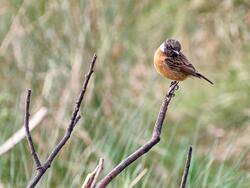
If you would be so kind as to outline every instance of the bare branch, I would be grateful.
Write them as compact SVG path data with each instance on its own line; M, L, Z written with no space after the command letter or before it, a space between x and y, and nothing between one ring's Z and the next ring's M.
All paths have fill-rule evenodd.
M94 179L90 188L92 188L96 187L97 181L99 177L101 172L102 172L104 163L104 159L102 158L100 158L97 171L95 177L94 175Z
M26 108L25 117L25 122L24 122L27 138L31 151L31 153L36 164L37 169L40 170L41 168L41 163L37 154L35 150L35 149L32 138L30 133L29 126L29 116L30 116L29 112L30 104L31 90L28 90L26 101L26 106L25 110Z
M183 174L181 183L180 188L184 188L186 187L187 177L188 179L189 170L191 162L192 154L192 148L190 145L189 149L186 162L185 167Z
M82 186L82 188L93 188L95 187L99 176L102 170L103 170L104 160L103 158L100 158L99 163L93 171L94 172L89 173L86 178Z
M168 91L163 101L158 117L156 121L152 136L152 138L146 143L139 148L125 159L122 161L112 170L97 184L97 188L104 188L118 175L127 167L140 157L145 154L155 145L160 141L160 138L162 127L169 104L171 100L174 95L175 90L177 90L179 86L178 85L179 81L172 81Z
M31 188L35 187L48 168L50 168L51 164L60 151L63 147L70 137L73 130L76 124L79 120L80 119L80 115L78 115L79 110L85 94L88 84L92 74L94 71L94 67L97 57L98 56L94 55L91 62L88 73L85 75L85 79L83 84L82 89L75 105L75 107L72 115L71 120L62 139L59 142L52 151L51 153L36 175L31 181L27 187L30 188Z

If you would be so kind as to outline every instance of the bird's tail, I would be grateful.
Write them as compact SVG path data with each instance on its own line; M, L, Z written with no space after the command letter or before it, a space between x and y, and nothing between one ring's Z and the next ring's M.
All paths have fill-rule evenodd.
M200 73L196 73L195 76L199 78L202 78L207 81L211 84L213 85L214 83L207 78L201 74Z

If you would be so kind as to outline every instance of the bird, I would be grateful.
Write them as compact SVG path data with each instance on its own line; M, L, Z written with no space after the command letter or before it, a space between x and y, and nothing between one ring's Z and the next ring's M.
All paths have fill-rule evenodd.
M194 66L190 63L186 57L181 51L181 45L179 41L174 39L166 39L155 52L154 55L154 64L155 68L159 74L165 77L174 81L182 81L191 76L206 80L208 82L213 85L213 82L211 81L206 77L197 71Z

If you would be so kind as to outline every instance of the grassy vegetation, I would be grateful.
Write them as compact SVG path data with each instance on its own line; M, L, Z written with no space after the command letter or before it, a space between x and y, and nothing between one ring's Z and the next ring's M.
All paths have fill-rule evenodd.
M148 169L146 174L136 187L143 188L175 188L179 185L187 151L189 145L193 145L194 150L188 187L250 188L249 138L250 130L250 107L249 102L250 80L250 42L250 4L248 0L225 0L219 1L183 0L169 1L159 0L155 1L143 0L138 1L126 0L114 1L108 0L104 1L100 0L61 1L57 0L45 1L1 0L0 13L0 126L1 135L0 143L4 143L7 138L20 128L23 122L25 96L27 88L32 88L32 115L43 105L49 109L49 115L32 133L40 158L44 160L63 133L64 127L69 121L73 106L92 55L96 51L98 60L94 77L90 84L84 106L81 112L83 116L70 141L54 162L52 167L43 178L38 187L80 187L85 177L97 164L99 157L105 157L105 168L103 175L123 158L149 139L164 95L170 81L160 77L153 68L152 60L154 51L165 38L175 38L181 41L184 52L197 69L215 82L214 87L199 79L190 79L180 84L180 88L170 105L163 131L162 140L151 152L136 162L113 181L110 187L126 188L142 170ZM24 140L9 152L0 157L0 183L5 187L24 187L34 171L34 167L26 140ZM91 141L85 138L82 133L87 133Z

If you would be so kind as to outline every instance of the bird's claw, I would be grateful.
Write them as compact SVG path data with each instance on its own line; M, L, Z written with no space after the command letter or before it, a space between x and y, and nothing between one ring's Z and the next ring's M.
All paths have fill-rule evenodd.
M170 87L171 86L175 85L177 81L173 80L175 81L171 81Z
M170 93L171 97L175 97L174 91L177 91L179 89L179 85L176 83L179 81L175 81L175 80L171 82L170 87L174 87L173 86L175 87L171 89L172 91Z

